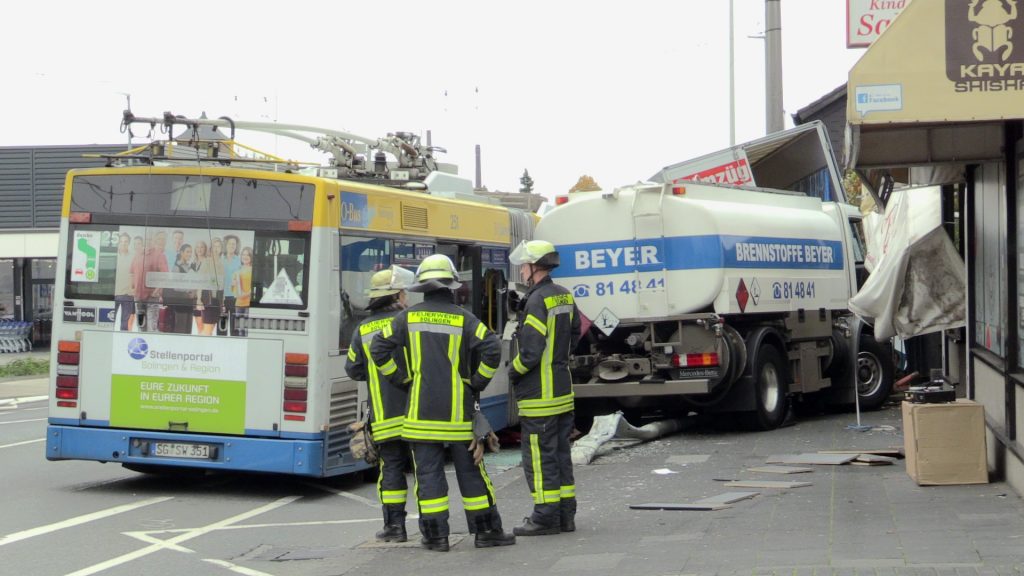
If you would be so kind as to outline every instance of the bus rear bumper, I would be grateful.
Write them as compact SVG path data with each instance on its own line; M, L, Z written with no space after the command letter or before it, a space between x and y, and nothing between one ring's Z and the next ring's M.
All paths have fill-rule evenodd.
M90 460L144 466L157 466L199 468L214 470L279 473L317 477L324 477L324 441L319 440L231 437L196 434L173 434L151 431L111 429L56 425L47 427L46 446L47 460ZM157 455L157 452L173 452L179 455ZM192 457L181 456L190 453Z

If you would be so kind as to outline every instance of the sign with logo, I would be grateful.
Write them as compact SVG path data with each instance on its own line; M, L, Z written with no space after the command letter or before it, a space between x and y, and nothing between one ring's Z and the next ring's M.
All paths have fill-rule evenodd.
M71 251L72 255L71 274L71 282L99 282L98 269L102 232L98 230L76 230L73 235Z
M892 22L910 2L910 0L847 0L847 48L861 48L870 46L889 26Z
M365 194L349 192L341 192L341 225L346 227L367 228L370 223L370 217L368 201Z
M114 323L117 318L117 308L100 308L98 312L97 321L101 323Z
M96 323L96 308L91 308L68 307L63 309L63 322L86 323Z
M247 348L245 339L229 339L197 338L157 334L117 333L112 335L113 353L111 368L111 426L116 427L164 430L174 427L192 432L244 434L247 367Z
M903 109L902 84L879 85L857 86L855 90L855 102L856 110L862 117L873 111L897 111Z
M987 92L1024 91L1024 15L1018 9L1018 0L946 0L945 20L946 50L946 75L954 83L956 92Z
M739 148L735 148L666 169L663 175L663 181L674 183L684 181L695 181L707 183L741 186L748 185L755 186L754 178L745 151Z

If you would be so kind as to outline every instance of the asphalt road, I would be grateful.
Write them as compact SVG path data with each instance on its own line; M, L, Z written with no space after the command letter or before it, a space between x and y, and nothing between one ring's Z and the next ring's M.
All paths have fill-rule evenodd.
M812 416L788 427L762 434L701 427L604 457L576 469L580 507L577 533L520 540L516 546L477 551L468 536L452 476L452 552L443 554L421 550L415 545L377 545L371 539L381 522L373 484L354 477L324 483L276 476L228 475L168 478L133 473L113 464L44 460L45 402L35 401L0 406L0 575L224 575L451 574L655 574L1021 574L1024 570L1024 504L1005 484L919 488L907 476L902 462L886 467L822 466L798 478L751 474L746 468L764 464L768 455L840 448L881 448L902 444L898 407L865 416L874 431L850 432L851 414ZM760 495L715 512L630 511L629 503L690 501L738 489L723 487L721 479L806 480L812 486L784 490L759 489ZM521 469L514 465L515 451L498 454L489 467L507 528L517 524L531 507Z

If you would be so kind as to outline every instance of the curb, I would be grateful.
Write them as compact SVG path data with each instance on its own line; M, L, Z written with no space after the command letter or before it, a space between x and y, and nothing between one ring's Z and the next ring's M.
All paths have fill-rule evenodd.
M20 403L27 403L43 401L49 399L49 396L31 396L27 397L11 398L4 399L0 399L0 406L11 405L17 406Z

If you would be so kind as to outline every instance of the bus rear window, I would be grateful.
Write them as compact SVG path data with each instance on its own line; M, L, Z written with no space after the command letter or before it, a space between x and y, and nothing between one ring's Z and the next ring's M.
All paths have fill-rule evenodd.
M207 228L87 224L72 224L69 230L65 295L73 299L105 300L219 307L225 303L241 308L250 307L304 308L308 289L309 234L301 232L239 230Z
M72 190L71 211L78 212L113 214L197 216L215 218L228 218L283 221L312 219L315 187L311 184L247 178L167 174L106 174L74 177Z

